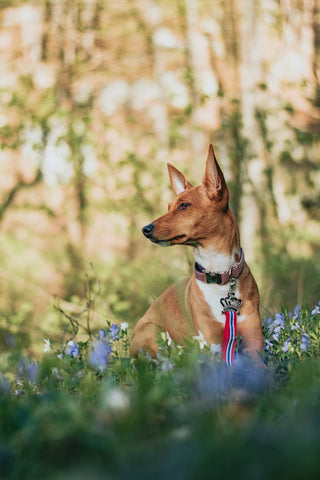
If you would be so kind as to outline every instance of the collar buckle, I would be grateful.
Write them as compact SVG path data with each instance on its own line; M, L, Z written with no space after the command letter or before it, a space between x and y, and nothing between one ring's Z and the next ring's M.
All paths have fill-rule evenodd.
M207 283L212 283L221 284L222 282L222 278L220 273L210 273L206 271L206 273L205 271Z

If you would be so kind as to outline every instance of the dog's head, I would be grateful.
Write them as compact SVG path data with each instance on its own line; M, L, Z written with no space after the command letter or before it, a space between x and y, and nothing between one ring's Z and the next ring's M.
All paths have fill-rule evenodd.
M168 212L151 223L143 227L142 231L145 236L153 242L162 246L168 246L178 244L184 244L196 246L202 244L205 239L211 238L222 234L224 229L228 228L229 194L222 171L216 159L212 145L210 144L207 159L205 173L202 182L199 186L194 187L187 181L182 173L172 165L168 163L168 169L170 181L175 197L168 207Z

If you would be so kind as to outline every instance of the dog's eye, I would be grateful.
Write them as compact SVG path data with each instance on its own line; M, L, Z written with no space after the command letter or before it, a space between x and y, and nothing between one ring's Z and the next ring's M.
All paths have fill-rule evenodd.
M190 206L190 204L188 203L181 203L178 207L179 210L184 210Z

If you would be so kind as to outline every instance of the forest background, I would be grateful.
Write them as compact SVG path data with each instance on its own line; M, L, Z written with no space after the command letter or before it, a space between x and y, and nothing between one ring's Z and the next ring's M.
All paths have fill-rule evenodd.
M134 324L154 298L176 280L191 273L193 252L187 248L160 249L141 237L141 227L164 213L171 196L166 169L167 160L180 168L195 185L201 181L208 145L212 141L229 186L232 206L239 221L245 255L259 283L263 317L284 306L292 309L297 304L315 305L319 300L320 266L319 250L320 236L319 148L320 132L320 5L318 0L214 0L122 0L115 2L104 0L66 0L20 1L0 0L0 131L1 141L0 176L0 347L5 347L11 334L34 353L43 347L42 338L58 338L66 315L79 316L88 310L92 326L98 329L106 320Z

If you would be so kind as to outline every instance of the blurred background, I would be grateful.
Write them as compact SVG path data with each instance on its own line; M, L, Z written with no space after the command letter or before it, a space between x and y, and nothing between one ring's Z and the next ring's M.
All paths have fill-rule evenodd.
M127 321L131 326L142 315L152 300L171 283L192 272L192 251L186 247L160 249L142 237L141 227L164 213L171 196L165 162L170 161L186 174L191 183L199 184L202 178L208 146L212 141L229 186L232 206L240 224L242 243L247 260L259 283L263 318L283 306L292 308L297 304L313 305L319 301L320 267L320 183L319 160L320 122L320 2L316 0L147 0L41 0L20 1L0 0L0 249L0 347L13 340L35 352L42 347L42 338L59 336L65 317L59 309L71 316L80 315L89 306L96 329L106 321Z

